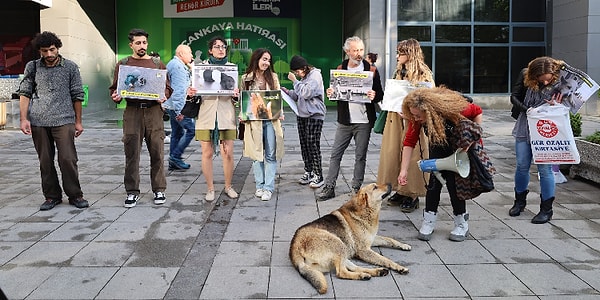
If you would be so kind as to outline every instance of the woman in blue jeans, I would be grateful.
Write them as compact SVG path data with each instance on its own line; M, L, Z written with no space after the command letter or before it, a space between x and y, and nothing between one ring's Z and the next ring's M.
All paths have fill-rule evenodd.
M513 105L513 111L519 112L512 134L515 138L515 149L517 162L514 181L515 201L509 212L509 216L519 216L526 206L526 198L529 191L528 187L530 180L530 169L532 161L532 152L530 142L530 137L527 120L527 113L528 109L537 107L547 103L551 105L562 102L562 94L554 94L556 86L559 82L560 69L564 62L550 57L538 57L531 61L526 68L522 70L518 80L513 89L511 96L511 101ZM530 221L535 224L542 224L551 220L553 214L552 205L555 198L555 182L551 164L536 164L539 175L541 200L539 213ZM519 95L524 95L521 100Z
M264 107L264 101L258 93L251 93L251 101L256 103L256 109L252 109L252 114L261 119L271 119L270 121L264 120L246 121L244 135L244 148L243 155L254 159L253 165L256 187L255 196L264 201L270 200L275 188L275 182L277 163L283 156L283 132L280 120L276 118L273 120L273 112L269 110L269 106ZM252 53L249 65L245 73L242 77L240 90L252 91L261 90L279 90L280 86L277 75L273 69L271 52L267 49L263 48L259 48Z

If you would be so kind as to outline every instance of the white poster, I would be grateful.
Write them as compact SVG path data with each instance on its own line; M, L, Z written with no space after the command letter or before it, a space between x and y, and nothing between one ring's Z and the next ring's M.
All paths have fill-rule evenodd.
M402 106L403 100L407 94L416 89L422 87L432 87L432 84L427 82L421 82L415 85L406 80L387 79L386 82L383 100L379 103L382 110L397 112L402 112Z
M580 161L580 156L576 146L568 115L569 111L568 107L560 104L554 105L544 104L544 105L531 109L527 113L527 119L529 128L531 148L533 156L533 160L535 164L578 164Z

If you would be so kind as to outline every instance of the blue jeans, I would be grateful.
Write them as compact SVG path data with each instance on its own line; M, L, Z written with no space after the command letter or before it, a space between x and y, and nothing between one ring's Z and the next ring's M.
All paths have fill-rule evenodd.
M277 164L276 155L276 140L275 133L272 122L268 121L263 121L263 137L264 159L263 161L253 161L253 169L255 178L256 188L266 190L273 192L275 185L275 180Z
M371 128L369 123L345 125L337 123L337 127L334 142L330 159L330 164L327 177L324 184L334 188L339 174L341 162L343 155L350 144L351 140L354 139L355 145L355 157L353 177L351 183L353 187L361 186L363 182L366 165L366 160Z
M170 151L170 157L181 159L183 153L185 149L191 142L194 138L195 134L195 122L194 118L184 117L182 121L176 121L176 113L174 110L166 109L170 117L171 130Z
M517 140L515 143L515 147L517 163L515 174L515 193L521 193L527 190L530 179L530 173L529 173L532 161L532 152L530 143L526 140ZM543 202L555 196L555 185L554 176L552 170L552 165L548 164L536 164L540 178L541 198Z

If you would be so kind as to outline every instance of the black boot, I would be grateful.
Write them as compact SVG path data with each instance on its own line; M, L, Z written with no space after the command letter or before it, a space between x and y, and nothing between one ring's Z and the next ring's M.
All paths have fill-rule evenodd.
M509 210L509 215L514 217L515 216L519 216L526 206L526 198L529 191L530 190L525 190L524 192L518 193L515 190L515 198L514 205Z
M547 222L551 220L553 214L552 205L555 198L553 197L549 199L544 201L541 201L540 206L540 211L531 221L532 223L537 224L542 224Z

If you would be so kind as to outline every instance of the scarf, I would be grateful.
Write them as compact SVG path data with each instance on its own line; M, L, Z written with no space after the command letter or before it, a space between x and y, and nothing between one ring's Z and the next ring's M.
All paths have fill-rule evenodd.
M221 65L225 65L228 61L227 56L221 59L215 58L214 56L210 55L208 59L208 62L211 64Z

